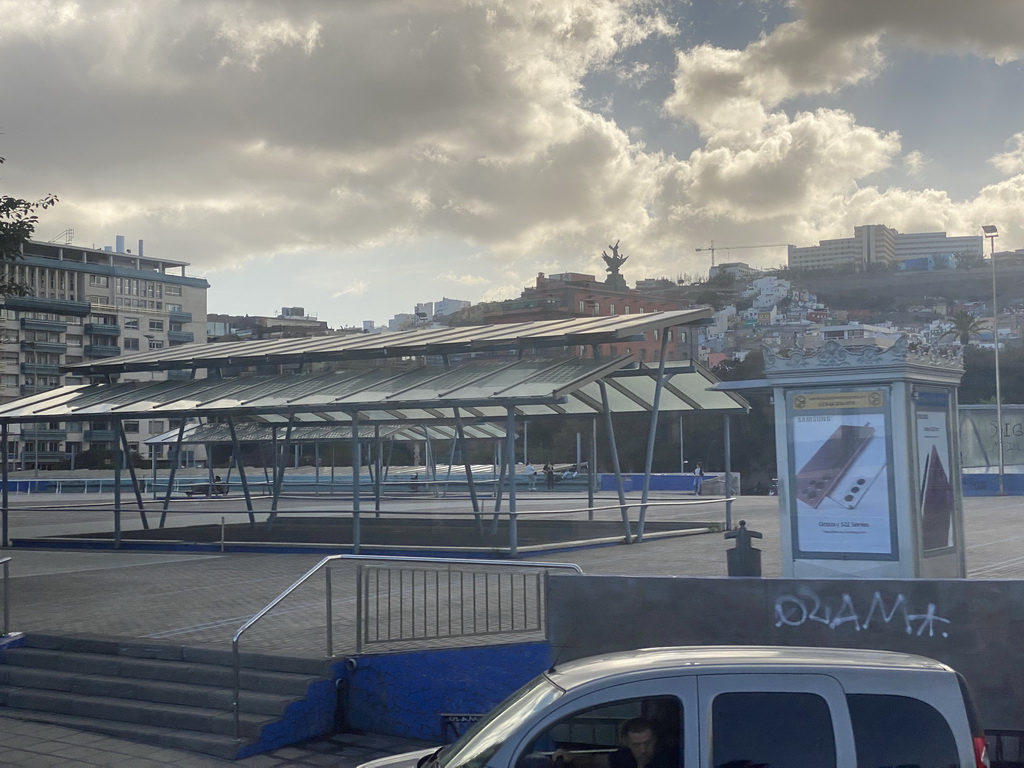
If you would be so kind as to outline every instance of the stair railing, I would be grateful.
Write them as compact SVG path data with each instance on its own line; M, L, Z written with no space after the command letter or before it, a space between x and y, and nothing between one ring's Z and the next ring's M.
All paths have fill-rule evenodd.
M9 607L10 603L9 594L9 564L12 558L6 557L0 560L0 564L2 564L3 582L2 588L3 596L3 630L2 637L6 637L10 634L9 627Z
M333 657L333 621L331 575L329 564L339 560L372 561L398 561L406 563L428 563L441 565L513 566L537 569L555 568L570 569L582 574L582 570L578 565L569 563L550 563L523 561L468 559L458 558L425 558L342 554L326 556L246 622L235 633L232 640L232 652L234 672L234 692L232 705L234 718L234 740L240 742L240 660L239 641L243 634L321 569L325 572L326 636L327 658Z

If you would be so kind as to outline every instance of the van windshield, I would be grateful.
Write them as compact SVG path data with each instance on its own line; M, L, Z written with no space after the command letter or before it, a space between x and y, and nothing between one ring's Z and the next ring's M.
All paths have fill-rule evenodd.
M437 768L483 768L505 742L533 713L545 708L565 693L543 676L535 679L506 699L455 742L439 752L436 757Z

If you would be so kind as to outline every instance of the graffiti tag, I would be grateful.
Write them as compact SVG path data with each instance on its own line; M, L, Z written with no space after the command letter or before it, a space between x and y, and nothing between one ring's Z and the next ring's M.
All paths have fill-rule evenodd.
M874 592L866 612L859 610L853 598L847 593L843 593L837 605L826 604L812 589L802 588L795 594L788 594L777 597L774 609L776 627L799 627L808 622L817 622L833 630L850 625L856 631L867 630L874 622L901 628L908 635L946 638L949 634L939 625L950 625L950 620L937 614L935 603L928 603L924 613L914 613L905 594L899 593L889 601L878 591Z

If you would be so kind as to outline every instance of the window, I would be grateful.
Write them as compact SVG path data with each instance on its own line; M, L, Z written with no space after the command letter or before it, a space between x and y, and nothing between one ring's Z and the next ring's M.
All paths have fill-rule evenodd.
M941 768L959 764L956 740L945 718L929 704L913 698L891 695L852 694L847 696L854 734L858 763L861 768L880 766L913 765L922 768Z
M149 331L164 331L164 324L162 320L149 319Z
M154 339L150 339L148 345L150 350L160 349L164 348L164 341Z
M774 766L814 766L818 768L836 768L836 756L832 719L827 702L815 693L740 692L719 694L712 703L712 765L717 766L735 761L737 765L745 765L743 761Z
M578 310L581 314L585 312L585 301L580 299L578 304L579 308Z
M124 329L129 330L139 330L140 326L140 322L138 317L125 317L123 321L123 325Z
M149 435L155 435L160 434L166 431L165 421L160 420L149 421Z
M139 421L135 420L129 421L127 420L123 422L123 426L125 433L131 434L133 433L137 434L139 431Z
M174 304L168 303L165 308L170 312L182 312L182 305L178 304Z
M654 750L648 765L657 768L682 768L681 743L682 703L673 696L659 696L615 701L578 712L555 723L530 744L516 762L517 768L532 768L537 765L551 764L548 757L554 750L562 749L590 757L604 755L611 757L610 765L619 765L619 756L631 749ZM594 761L594 765L603 765L606 761Z
M126 337L122 339L123 350L128 351L138 351L140 348L140 340L137 338L130 338Z
M613 302L609 304L609 309L608 314L611 315L615 315L616 313L616 306Z
M105 288L109 287L109 276L101 275L89 274L89 287L101 287Z
M164 286L164 294L168 296L182 296L182 287L178 285L169 284Z

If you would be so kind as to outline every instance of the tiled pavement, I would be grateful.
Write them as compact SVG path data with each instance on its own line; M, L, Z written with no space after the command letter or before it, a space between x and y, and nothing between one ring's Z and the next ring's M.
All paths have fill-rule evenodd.
M102 634L180 644L229 648L231 635L246 620L321 558L317 555L203 555L124 552L62 552L0 549L0 556L11 556L11 614L13 631ZM204 755L154 747L52 725L24 722L0 715L0 765L25 766L353 766L372 758L423 746L418 742L372 735L341 734L232 763ZM653 540L637 545L578 550L537 559L578 563L586 573L648 575L726 576L725 543L720 534ZM1024 575L1024 533L1016 529L1020 499L1006 497L965 499L968 578L1016 579ZM243 650L313 656L323 655L323 587L315 587L286 606L262 634L255 630L243 640ZM734 505L733 520L746 519L750 528L765 533L758 545L763 551L764 577L780 576L778 507L776 498L745 497ZM17 538L23 532L93 525L104 516L86 510L80 513L18 512L12 515L11 536ZM337 646L352 636L353 620L337 614L352 603L352 581L341 567L334 579ZM549 508L569 500L529 499L521 507ZM721 519L721 509L712 507L693 512L694 519ZM423 501L441 511L449 501ZM134 524L126 513L124 525Z

